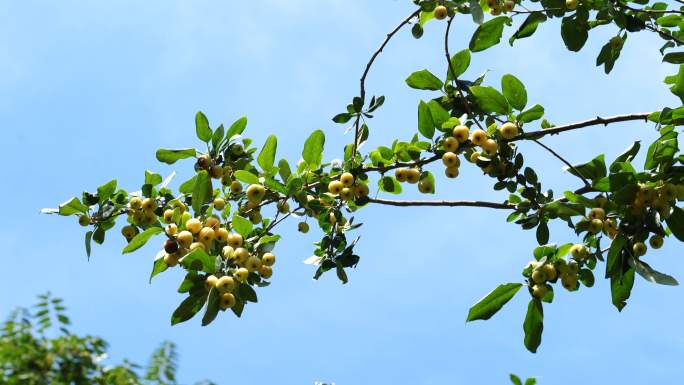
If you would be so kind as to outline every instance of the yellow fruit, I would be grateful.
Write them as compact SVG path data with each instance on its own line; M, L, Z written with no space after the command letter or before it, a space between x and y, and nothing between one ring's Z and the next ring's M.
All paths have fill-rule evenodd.
M499 6L495 6L490 8L490 14L494 16L496 16L500 15L502 11L500 7Z
M215 240L220 243L226 243L228 238L229 234L228 230L224 228L220 228L217 230L215 230Z
M419 182L421 173L420 170L415 168L410 168L412 169L407 169L407 182L411 184L414 184Z
M222 167L217 165L212 167L211 166L210 173L209 171L211 177L215 179L221 179L223 176L224 171Z
M233 291L235 287L235 283L233 278L229 276L222 276L222 277L218 279L215 285L216 288L219 292L224 293L228 293Z
M503 8L505 12L510 12L514 9L515 3L515 2L508 0L504 2L504 6Z
M537 284L541 284L545 282L547 278L546 277L545 273L541 269L537 269L532 272L531 277L532 281Z
M347 172L344 172L340 177L340 181L344 186L345 187L349 187L353 186L355 178L354 177L351 173Z
M78 219L79 224L84 227L89 225L90 223L90 218L86 215L80 215Z
M610 219L606 219L603 223L603 231L607 234L614 232L617 230L617 225L615 221L615 220L608 218Z
M356 196L360 198L367 197L369 194L369 188L366 184L362 183L358 183L354 188L354 192Z
M454 178L458 177L459 173L459 168L457 167L447 167L445 170L445 175L449 178Z
M455 126L452 132L453 137L460 143L463 143L467 141L469 136L469 128L464 125Z
M230 246L224 246L222 249L221 253L224 259L232 259L234 256L234 249Z
M225 293L221 295L219 302L219 306L222 310L226 310L233 307L236 303L236 300L233 294L229 293Z
M179 261L178 254L174 253L175 254L169 254L167 253L164 257L164 263L169 267L175 267L178 263Z
M164 222L168 224L172 222L174 211L170 209L166 209L163 214L163 218Z
M225 207L226 203L224 199L220 198L215 198L213 202L213 205L215 209L219 210L223 210Z
M273 272L271 267L263 265L259 268L259 270L258 271L261 277L268 279L272 276Z
M507 122L502 125L499 129L500 134L502 138L507 139L511 139L517 136L519 131L517 126L516 124L511 122Z
M441 5L438 5L434 10L434 15L435 19L440 20L441 20L445 19L448 15L448 10L445 6Z
M130 207L136 210L138 210L142 208L142 204L143 202L141 198L137 197L132 197L130 200Z
M472 163L476 163L477 159L481 156L481 153L479 152L474 152L470 155L469 159Z
M485 131L481 129L478 129L472 132L470 139L471 141L474 145L481 146L487 139L487 135Z
M446 152L442 157L442 161L445 166L448 167L459 167L460 165L460 161L456 153L450 152Z
M585 258L588 254L588 251L586 247L582 244L574 244L570 249L570 253L573 258L577 260L581 260Z
M557 278L558 275L556 269L552 264L548 263L543 265L541 269L544 273L546 278L546 280L552 281Z
M239 181L235 180L231 182L230 187L230 191L234 194L238 194L242 192L243 188L242 184Z
M639 257L645 255L647 251L647 249L646 245L642 242L638 242L633 245L633 252L636 257Z
M207 248L205 244L201 242L194 242L190 245L189 250L192 251L193 251L197 249L201 249L205 251L207 250Z
M265 187L259 184L252 184L247 188L246 193L247 197L250 202L257 202L255 203L261 202L265 194Z
M170 236L173 236L177 234L178 230L178 229L177 225L172 223L172 224L167 225L165 229L165 233Z
M157 217L154 213L153 211L144 211L142 223L146 225L151 225L157 222Z
M213 228L209 227L206 227L202 228L199 234L199 240L205 243L212 242L215 238L215 232Z
M662 236L658 235L654 235L650 238L649 242L650 246L654 249L659 249L663 246L664 242L664 240Z
M250 257L249 252L245 248L239 247L234 250L233 256L235 260L238 264L242 264L246 262L249 258Z
M142 209L146 211L153 211L158 207L156 202L154 199L150 198L147 198L143 200L142 205Z
M206 277L205 284L207 289L210 289L215 287L218 281L218 278L214 275L210 275Z
M602 195L599 195L595 197L594 200L597 206L601 208L604 208L607 202L607 198L606 197Z
M187 230L194 234L195 234L199 233L202 228L202 224L200 220L196 218L191 218L186 222L185 226Z
M459 145L459 143L457 139L453 137L448 137L442 142L445 151L450 152L454 152L458 149Z
M400 168L395 170L395 178L400 182L406 182L407 178L407 170L402 168Z
M353 199L354 195L354 192L352 188L344 187L340 192L340 198L345 201L352 199Z
M335 224L337 222L337 218L334 212L330 212L329 215L328 220L330 224Z
M249 272L246 268L240 267L242 268L238 268L233 274L234 278L241 282L243 282L248 278Z
M588 230L590 233L595 234L601 231L603 227L603 221L599 219L592 219L589 223Z
M568 290L571 291L576 289L578 284L578 279L576 275L577 274L563 274L561 277L561 282L563 287Z
M271 266L274 265L276 259L274 254L270 253L264 253L261 260L262 260L263 265L267 266Z
M605 213L604 209L600 208L592 208L587 216L589 218L588 219L592 220L596 219L603 220L605 219Z
M328 185L328 190L331 194L338 195L343 188L344 188L344 184L340 181L336 180L332 180Z
M227 240L228 244L234 248L237 248L243 245L243 239L242 235L236 233L232 233L227 236Z
M187 248L192 244L193 240L193 235L191 232L187 231L181 231L176 237L176 239L182 247Z
M496 153L498 149L498 145L496 141L492 139L486 139L482 145L483 150L488 154L491 155L497 154Z
M535 298L540 299L541 299L546 296L546 295L549 291L549 287L547 285L543 284L535 284L532 288L532 294Z
M570 10L574 10L578 7L579 1L577 0L566 0L565 3L567 9Z
M309 225L305 222L300 222L298 225L298 231L302 233L308 233L309 229Z
M418 188L419 192L424 193L430 193L432 192L434 187L432 182L428 179L423 179L425 180L420 181L418 185Z

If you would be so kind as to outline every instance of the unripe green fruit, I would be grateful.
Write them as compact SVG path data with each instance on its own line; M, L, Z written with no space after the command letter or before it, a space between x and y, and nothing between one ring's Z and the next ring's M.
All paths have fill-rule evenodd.
M433 191L434 187L433 183L429 179L425 179L421 181L420 181L418 185L418 188L419 192L424 193L430 193Z
M664 242L664 240L662 236L658 235L654 235L650 238L649 242L650 246L654 249L659 249L663 246Z
M305 222L300 222L298 225L298 231L302 233L308 233L309 229L309 225Z
M236 194L238 194L242 192L243 188L242 184L238 181L236 180L231 182L230 187L231 193Z
M284 214L286 214L290 212L290 207L287 201L280 201L277 206L279 213Z
M132 239L136 234L137 233L137 229L133 226L131 226L130 225L122 228L121 232L124 237L128 240Z
M546 280L551 281L555 280L556 279L558 275L556 269L552 264L548 263L542 266L542 270L545 274Z
M354 188L354 193L357 197L361 198L366 197L369 195L369 188L366 184L362 183L358 183Z
M574 244L570 249L570 253L573 258L577 260L581 260L585 258L586 258L588 251L587 253L587 248L582 244Z
M407 182L411 184L413 184L417 183L420 179L421 171L415 168L410 168L412 169L407 169Z
M542 284L535 284L532 288L532 294L535 298L540 299L541 299L546 296L546 295L549 291L549 289L548 285Z
M566 0L565 3L567 9L570 10L574 10L578 7L579 1L577 0Z
M589 213L587 217L591 220L597 219L602 220L606 219L605 218L605 213L604 209L600 208L592 208Z
M236 156L240 156L244 154L244 148L242 144L236 143L231 146L231 153Z
M570 291L577 289L578 283L578 278L576 274L577 273L573 274L564 274L561 276L561 280L562 286L566 289Z
M597 206L601 208L604 208L607 202L607 198L606 197L602 195L599 195L595 197L594 200L595 201Z
M546 277L545 273L542 270L538 269L532 272L531 277L532 281L537 284L541 284L545 282L546 281Z
M84 227L88 226L90 223L90 218L86 215L80 215L78 219L79 225L83 226Z
M647 251L647 249L646 245L642 242L638 242L633 245L633 252L636 257L639 257L645 255Z
M603 227L603 221L599 219L592 219L589 223L588 230L590 233L595 234L601 231Z
M215 179L221 179L223 175L224 169L220 166L217 165L212 167L211 168L209 172L210 176Z
M249 216L251 223L256 225L262 222L263 218L260 212L252 212Z

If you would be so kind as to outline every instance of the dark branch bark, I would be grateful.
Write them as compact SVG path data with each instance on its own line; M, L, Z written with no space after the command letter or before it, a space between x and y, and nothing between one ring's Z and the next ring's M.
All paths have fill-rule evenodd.
M606 125L619 122L642 120L646 121L648 117L651 113L633 113L635 114L618 115L604 118L600 117L566 125L558 126L551 128L528 132L520 135L508 141L513 141L534 139L538 139L548 135L554 135L563 132L596 125Z
M391 200L373 198L369 199L370 203L402 207L421 206L433 206L456 207L482 207L486 208L510 210L516 208L516 205L508 203L502 203L482 201L448 201L444 200L426 201Z

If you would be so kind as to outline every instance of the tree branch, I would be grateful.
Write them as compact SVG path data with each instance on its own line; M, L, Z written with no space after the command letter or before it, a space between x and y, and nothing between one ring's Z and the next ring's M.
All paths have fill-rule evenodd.
M388 34L378 49L374 52L366 66L360 80L360 98L365 101L365 96L366 92L365 87L365 82L369 72L376 59L396 33L400 30L414 18L420 14L420 8L412 13ZM360 113L355 120L355 133L353 147L352 158L354 158L357 152L357 146L359 135L361 115Z
M482 207L496 209L502 209L507 210L516 208L516 204L479 201L447 201L443 200L425 201L388 200L384 199L370 198L368 202L372 203L386 205L403 207L420 206L435 206L458 207Z
M586 187L587 186L591 186L591 185L587 179L571 164L565 159L552 149L549 147L545 145L536 139L531 139L537 144L545 149L553 155L562 162L567 165L570 169L574 171L576 175L577 176L582 180Z
M507 141L513 141L535 139L539 139L545 136L558 134L563 132L600 124L606 125L619 122L641 120L647 121L648 116L652 113L633 113L635 114L618 115L604 118L600 117L566 125L535 131L527 132Z
M397 162L387 166L380 166L366 167L361 170L364 172L377 172L384 173L391 170L403 167L411 168L414 167L419 167L433 162L437 160L441 159L441 157L437 155L433 155L433 156L415 161L411 162Z

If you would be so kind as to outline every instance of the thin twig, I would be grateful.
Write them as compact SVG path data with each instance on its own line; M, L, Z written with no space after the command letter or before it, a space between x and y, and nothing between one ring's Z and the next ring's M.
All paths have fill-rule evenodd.
M580 178L586 186L591 186L590 182L582 175L580 171L576 169L576 168L560 155L552 149L542 143L536 139L531 140L536 143L545 149L566 165L573 171L575 172L576 176Z
M579 122L536 131L527 132L509 140L509 141L513 141L533 139L538 139L548 135L554 135L563 132L601 124L606 125L619 122L641 120L647 121L648 116L652 113L636 113L632 114L618 115L604 118L600 117Z
M503 209L507 210L516 208L516 204L506 203L502 203L483 201L447 201L443 200L427 201L390 200L382 199L370 198L369 201L371 203L394 206L406 207L415 206L435 206L458 207L480 207L496 209Z
M365 101L365 96L366 92L365 87L365 82L369 72L376 59L395 34L411 21L412 19L420 14L420 8L412 13L388 34L378 49L374 53L369 61L366 65L365 69L360 79L360 98ZM361 114L358 114L355 123L355 133L353 146L352 159L356 156L357 150L357 144L359 136L360 126Z

